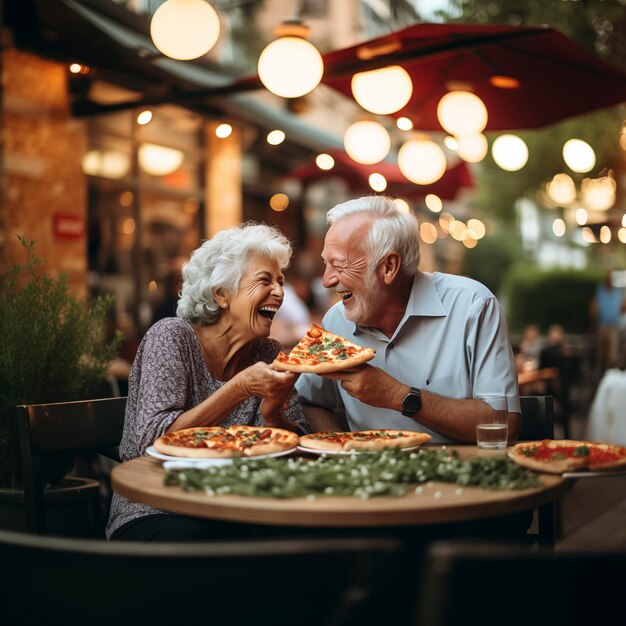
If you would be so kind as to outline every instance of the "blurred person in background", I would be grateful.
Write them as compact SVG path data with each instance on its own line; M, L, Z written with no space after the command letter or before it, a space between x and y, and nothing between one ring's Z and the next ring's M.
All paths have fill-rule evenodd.
M273 370L270 365L283 346L269 337L273 318L283 301L283 270L288 266L292 252L289 242L276 228L251 223L219 232L193 252L190 259L183 267L183 283L176 317L167 317L154 324L144 336L131 369L124 427L119 456L124 461L141 456L163 433L199 426L228 426L237 424L286 428L301 433L310 432L297 395L294 390L295 374ZM204 520L169 514L114 494L106 538L129 540L207 540L213 538L216 526Z
M622 313L626 310L626 304L622 290L613 285L611 271L606 271L603 282L597 286L592 304L591 314L596 326L596 357L598 378L606 369L615 367L619 361L620 341L619 331Z

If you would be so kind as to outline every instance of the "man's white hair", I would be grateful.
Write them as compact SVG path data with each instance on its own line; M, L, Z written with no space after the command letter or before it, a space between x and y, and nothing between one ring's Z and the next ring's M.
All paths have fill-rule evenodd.
M287 238L276 228L263 224L249 222L240 226L220 231L211 239L205 242L193 252L190 259L182 268L183 282L177 309L177 316L203 325L214 323L219 317L220 308L215 298L216 293L221 290L228 294L235 295L251 255L258 254L277 261L281 269L285 269L289 264L293 249Z
M412 276L416 274L420 260L418 223L416 217L411 213L402 212L398 207L393 198L382 196L366 196L339 204L327 212L327 224L332 225L344 218L356 214L371 215L376 217L368 234L365 244L370 270L376 267L381 260L390 252L394 250L400 254L402 261L402 269L407 275Z

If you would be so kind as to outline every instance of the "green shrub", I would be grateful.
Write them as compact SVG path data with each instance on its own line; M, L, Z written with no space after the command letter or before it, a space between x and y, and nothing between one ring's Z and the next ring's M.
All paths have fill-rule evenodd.
M532 264L517 264L512 267L506 277L503 286L503 299L505 303L507 321L512 332L521 332L526 325L535 324L544 332L551 323L561 324L568 333L584 333L590 330L590 306L596 286L602 280L602 271L594 270L557 269L543 270Z
M63 274L56 280L45 274L45 262L33 253L34 242L26 242L23 237L18 237L27 254L26 263L12 266L0 279L0 470L7 471L13 461L9 444L13 424L14 408L16 404L50 402L86 399L98 394L105 379L109 362L115 357L121 338L120 332L110 341L106 335L107 314L112 304L111 296L98 298L90 302L81 301L68 292L68 276Z

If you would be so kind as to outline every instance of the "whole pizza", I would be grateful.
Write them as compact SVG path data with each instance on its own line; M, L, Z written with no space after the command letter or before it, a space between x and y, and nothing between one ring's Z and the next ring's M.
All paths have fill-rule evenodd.
M518 443L509 450L508 455L512 460L525 467L541 472L560 474L566 472L581 470L596 471L605 471L626 467L626 448L617 445L569 440L545 440L539 441Z
M332 333L313 323L305 335L289 353L280 352L271 365L275 370L305 373L319 373L332 372L351 368L364 363L372 359L376 353L375 349L363 347L341 336Z
M417 446L425 443L432 439L430 435L418 432L387 429L379 429L375 430L368 430L344 432L321 432L300 436L299 445L304 448L317 450L336 451L365 450L379 450L387 447L406 448Z
M165 433L154 442L155 449L160 453L172 456L190 458L218 458L247 457L274 453L294 449L298 443L298 434L279 428L261 427L254 427L242 425L226 427L196 427Z

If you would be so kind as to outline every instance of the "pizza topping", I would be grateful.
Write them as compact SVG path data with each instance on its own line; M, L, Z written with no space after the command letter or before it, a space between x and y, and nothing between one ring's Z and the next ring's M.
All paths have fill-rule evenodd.
M516 444L509 452L509 456L521 465L540 471L551 473L560 473L579 470L603 471L626 467L626 448L616 445L580 441L562 440L544 440L536 442Z
M316 325L312 324L306 334L288 354L281 352L272 364L275 369L286 371L303 372L327 372L345 369L359 365L368 361L375 356L375 350L357 345Z
M298 437L295 433L277 428L261 428L246 426L232 426L228 428L216 427L195 427L167 433L157 439L154 443L156 450L164 454L183 457L209 458L218 456L231 457L264 454L286 450L294 449L298 442Z

